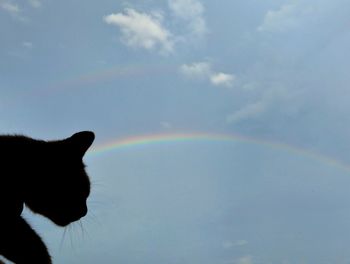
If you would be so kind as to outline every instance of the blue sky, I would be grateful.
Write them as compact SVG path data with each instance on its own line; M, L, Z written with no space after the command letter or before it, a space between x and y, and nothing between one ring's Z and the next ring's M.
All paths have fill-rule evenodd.
M135 135L196 132L228 134L239 134L265 141L279 142L348 163L350 150L349 57L350 36L349 3L343 0L225 1L191 0L103 1L0 0L0 133L22 133L36 138L51 139L64 138L79 130L93 130L96 134L96 145L116 139ZM192 263L244 264L261 263L350 263L350 254L345 245L349 244L349 196L350 170L333 166L324 160L271 146L244 142L218 143L203 142L154 145L115 150L99 155L87 154L86 161L94 186L91 199L90 214L83 220L85 235L77 224L68 230L62 243L63 231L47 221L26 212L27 217L48 243L56 263Z

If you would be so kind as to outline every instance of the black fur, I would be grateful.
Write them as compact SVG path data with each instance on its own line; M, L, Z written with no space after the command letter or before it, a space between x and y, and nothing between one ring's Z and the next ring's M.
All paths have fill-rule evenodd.
M51 258L45 245L41 239L21 216L24 204L34 212L45 216L59 226L65 226L85 216L87 212L86 200L90 192L90 182L85 170L82 158L94 139L93 132L86 131L77 133L67 139L56 141L42 141L23 136L0 136L0 254L17 264L31 263L42 264L51 264Z

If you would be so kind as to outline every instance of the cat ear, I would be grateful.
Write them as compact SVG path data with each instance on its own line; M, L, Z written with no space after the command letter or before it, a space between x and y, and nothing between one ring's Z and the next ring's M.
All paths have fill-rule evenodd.
M78 151L81 158L92 144L94 140L95 136L93 132L89 131L83 131L81 132L76 133L69 138L67 140L72 144L75 149L75 151Z

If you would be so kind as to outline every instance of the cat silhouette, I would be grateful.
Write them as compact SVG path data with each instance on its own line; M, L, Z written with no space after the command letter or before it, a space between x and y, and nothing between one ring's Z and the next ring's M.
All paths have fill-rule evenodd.
M50 264L52 261L45 244L39 236L21 216L24 205L34 212L46 217L59 226L66 226L73 222L78 220L87 214L87 208L86 201L90 192L90 182L83 161L83 156L95 139L94 132L84 131L75 134L68 138L62 140L50 141L38 140L20 135L6 135L0 136L0 255L17 264Z

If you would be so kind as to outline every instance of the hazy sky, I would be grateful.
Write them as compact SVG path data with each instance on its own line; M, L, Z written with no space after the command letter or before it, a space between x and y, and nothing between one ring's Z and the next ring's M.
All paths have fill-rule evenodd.
M80 130L93 130L96 134L95 146L132 136L181 133L239 134L254 139L250 141L221 141L205 140L142 145L87 155L85 160L93 183L89 215L82 221L83 231L78 223L68 228L66 232L41 217L25 214L47 243L56 263L191 264L237 264L350 263L350 191L350 144L350 55L350 2L343 0L264 0L227 1L192 0L98 1L0 0L0 133L22 133L36 138L55 139L67 137ZM343 162L343 168L330 160Z

